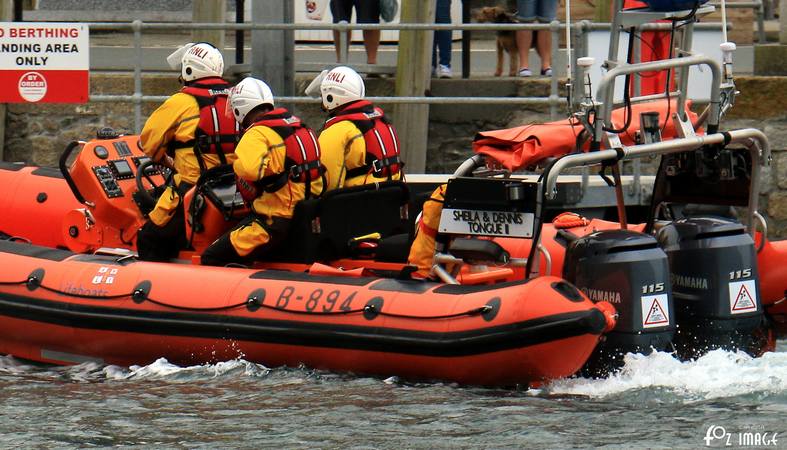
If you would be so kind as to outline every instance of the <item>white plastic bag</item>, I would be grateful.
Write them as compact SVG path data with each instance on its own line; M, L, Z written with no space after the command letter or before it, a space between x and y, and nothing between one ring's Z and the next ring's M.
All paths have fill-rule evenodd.
M386 22L390 22L394 20L397 14L399 6L398 0L380 0L380 15L382 19Z
M315 20L318 21L323 19L326 8L328 5L330 0L305 0L306 12L306 17L311 20Z

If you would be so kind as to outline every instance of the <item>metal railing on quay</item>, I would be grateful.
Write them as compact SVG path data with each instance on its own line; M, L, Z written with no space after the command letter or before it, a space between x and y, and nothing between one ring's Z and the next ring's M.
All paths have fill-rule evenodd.
M144 30L168 30L172 31L197 30L251 31L260 30L332 30L339 31L340 39L346 39L346 34L342 31L361 30L397 30L401 31L416 30L426 31L433 30L475 30L479 31L518 30L549 30L552 35L551 55L554 63L558 60L560 35L565 29L565 25L557 20L547 24L537 23L518 24L498 23L467 23L455 24L409 23L388 24L326 23L149 23L136 20L130 23L101 22L89 23L90 30L117 31L129 31L133 32L134 60L133 72L134 84L134 93L130 95L119 95L97 94L90 96L90 101L101 102L130 102L134 104L134 120L135 132L140 133L142 125L141 103L150 102L163 102L168 96L143 95L142 90L142 35ZM550 79L549 97L370 97L371 101L390 104L477 104L530 105L549 106L551 119L555 120L558 115L558 108L566 104L567 100L559 95L558 74L554 69ZM610 24L599 24L581 21L571 25L571 33L580 38L576 42L583 42L582 37L592 30L609 29ZM294 104L316 103L316 99L300 96L279 96L282 102ZM644 30L669 29L669 24L656 24L644 24L637 29ZM721 28L719 23L698 23L697 28ZM346 62L346 54L340 56L340 63ZM345 48L345 42L339 41L340 48ZM584 50L578 50L576 55L581 57Z
M142 30L221 30L228 31L281 30L331 30L340 31L340 48L345 48L346 31L357 30L472 30L551 30L553 42L558 42L561 25L557 20L547 24L474 24L470 23L456 24L437 24L403 23L396 24L304 23L147 23L137 20L130 23L97 22L88 24L91 30L114 31L132 31L135 57L133 70L134 84L134 95L90 95L90 101L103 102L130 102L134 104L134 125L136 134L141 131L142 123L141 105L145 102L163 102L168 96L147 96L142 93ZM558 95L558 81L557 74L553 72L550 85L550 95L546 97L369 97L372 102L394 104L492 104L549 105L551 118L556 118L558 107L566 104L566 100ZM293 104L316 103L316 99L299 96L294 97L278 96L279 101ZM552 45L552 59L557 60L558 46ZM340 63L346 61L346 55L340 55Z

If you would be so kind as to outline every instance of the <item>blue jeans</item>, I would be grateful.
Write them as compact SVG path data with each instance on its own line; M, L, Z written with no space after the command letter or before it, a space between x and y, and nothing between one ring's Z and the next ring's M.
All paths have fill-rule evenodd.
M439 64L450 67L451 63L452 30L436 30L434 36L432 62L433 67L437 67L437 54L439 49ZM436 14L435 23L442 24L451 24L451 0L437 0L436 9Z

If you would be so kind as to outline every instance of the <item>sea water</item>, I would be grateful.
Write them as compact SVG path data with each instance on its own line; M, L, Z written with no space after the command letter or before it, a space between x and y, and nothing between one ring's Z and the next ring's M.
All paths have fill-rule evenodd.
M242 360L182 368L161 359L147 366L122 367L87 364L63 368L30 365L10 357L0 357L0 448L363 448L517 448L540 449L575 448L787 448L787 341L780 341L776 351L755 359L741 353L716 350L692 362L680 362L667 353L627 356L623 370L605 379L563 378L536 389L495 389L436 383L412 384L395 378L373 378L313 371L306 368L272 368Z

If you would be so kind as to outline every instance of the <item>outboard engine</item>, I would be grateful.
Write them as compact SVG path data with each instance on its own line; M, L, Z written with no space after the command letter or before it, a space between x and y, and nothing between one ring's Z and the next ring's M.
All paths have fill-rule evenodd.
M674 342L680 358L694 358L712 349L721 348L732 350L740 349L754 355L760 354L767 345L764 315L759 301L760 292L756 253L753 240L742 224L727 219L704 217L692 217L675 221L659 230L657 237L660 244L668 255L675 302L678 330Z
M629 230L606 230L592 233L574 240L567 250L562 276L575 285L593 301L608 301L614 305L619 315L615 328L605 336L606 340L601 342L581 372L587 376L604 376L621 367L625 353L649 353L652 349L672 351L671 343L675 332L675 323L667 257L653 236Z

